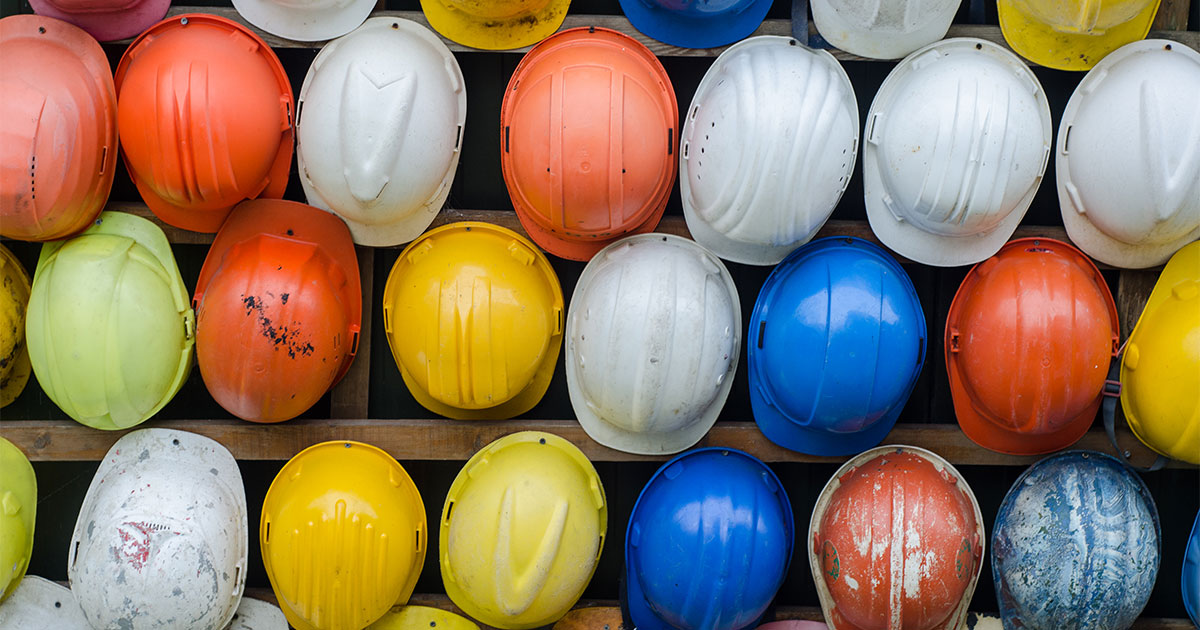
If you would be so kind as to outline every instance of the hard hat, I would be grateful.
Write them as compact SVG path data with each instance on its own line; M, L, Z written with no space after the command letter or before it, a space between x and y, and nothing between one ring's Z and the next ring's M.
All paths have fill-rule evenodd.
M571 0L421 0L421 7L431 27L445 38L468 47L491 50L504 50L533 45L553 34L562 24Z
M25 316L31 292L30 278L21 264L6 246L0 245L0 334L0 377L0 407L8 405L19 396L28 381L31 371L28 349L25 340Z
M467 618L448 611L437 608L422 606L409 605L390 611L374 623L368 626L366 630L428 630L433 627L439 630L479 630L478 626Z
M423 26L401 18L379 17L370 19L355 31L324 46L310 67L301 90L297 122L297 159L301 183L309 203L343 217L359 245L392 246L413 240L429 226L447 198L458 164L466 113L466 88L458 63L440 39Z
M704 448L685 452L664 464L641 491L630 517L625 544L627 607L634 626L640 630L731 630L755 627L784 581L793 551L794 527L792 508L780 480L763 462L744 452L727 448Z
M151 629L177 627L185 619L187 627L196 630L220 630L230 622L241 600L247 568L248 533L246 500L238 464L222 444L206 437L182 431L153 428L129 432L116 441L101 462L84 499L71 540L68 555L68 573L71 589L86 618L94 628Z
M1070 245L1050 239L1023 238L1010 241L996 255L972 268L957 291L947 317L945 332L945 359L956 417L966 437L989 450L1016 455L1033 455L1058 451L1076 442L1089 429L1099 407L1109 362L1117 354L1119 339L1117 311L1107 284L1091 260Z
M506 630L522 630L548 625L563 616L579 599L596 568L606 532L607 510L603 486L593 466L578 448L558 435L526 430L500 438L477 452L466 464L449 489L441 519L439 540L441 575L447 595L465 613L487 625Z
M654 455L676 453L695 445L712 427L726 402L738 366L742 328L740 304L735 282L719 259L701 246L678 236L653 233L628 237L606 247L587 264L574 288L567 325L566 375L571 404L585 432L598 443L623 452Z
M830 479L817 499L808 530L808 559L826 621L832 630L862 630L880 628L899 630L960 630L981 571L986 542L983 516L972 489L953 466L932 451L908 446L892 445L873 448L847 461Z
M276 606L267 602L247 597L243 597L230 625L225 630L288 630L288 624L281 610Z
M343 630L363 628L375 621L395 605L407 603L424 563L427 543L425 510L419 491L403 467L382 449L358 442L334 441L314 445L300 452L284 466L271 485L264 500L259 536L267 575L288 623L299 630Z
M1183 245L1200 237L1200 99L1200 53L1180 43L1163 40L1147 40L1128 44L1104 58L1085 76L1068 103L1060 125L1056 158L1057 184L1063 222L1072 241L1093 258L1118 267L1139 268L1160 265Z
M503 227L477 221L448 224L425 233L402 252L389 273L383 296L384 327L392 355L411 394L425 409L456 419L506 419L523 414L539 402L549 386L562 344L563 298L558 279L546 256L526 239Z
M1030 467L1015 481L999 508L992 535L991 565L998 604L1005 628L1054 628L1064 630L1122 630L1130 627L1143 610L1154 586L1160 563L1161 534L1157 509L1144 483L1133 471L1111 456L1097 452L1071 451L1049 456Z
M105 210L88 230L73 239L44 243L37 263L26 318L26 340L33 371L46 395L71 418L96 429L126 429L149 419L171 400L190 375L194 340L194 311L189 307L187 292L165 234L153 222L133 215Z
M94 220L107 201L113 180L118 144L115 88L104 51L86 32L59 20L31 15L13 15L0 20L0 90L6 97L0 101L0 116L4 121L4 142L0 146L0 234L9 238L38 241L57 240L79 232Z
M362 304L360 276L354 246L345 224L335 216L300 203L280 200L252 200L241 203L232 211L215 238L200 273L193 300L197 323L196 351L205 386L220 405L242 419L258 422L278 422L296 417L316 403L349 368L358 347Z
M85 31L93 38L102 42L107 42L134 37L164 17L170 5L170 0L29 0L30 7L39 15L66 21ZM112 149L115 153L115 142Z
M29 575L24 578L4 603L0 605L0 630L92 630L69 589L56 583L40 577Z
M1052 125L1046 95L1036 77L1020 59L1000 46L981 39L958 38L939 41L909 55L889 75L874 98L866 123L863 170L866 210L872 230L885 245L906 258L933 266L956 266L976 263L994 254L1007 241L1027 211L1040 184L1051 151Z
M1000 27L1007 44L1020 55L1039 65L1062 70L1089 70L1103 57L1123 45L1146 37L1154 20L1160 0L999 0L998 9Z
M707 71L696 92L684 123L679 161L681 198L688 227L695 240L728 261L771 266L814 236L833 211L850 180L857 154L859 117L853 87L843 68L829 52L807 48L786 37L760 36L741 41L723 52Z
M22 451L0 435L0 602L8 598L21 583L32 555L37 499L37 485L34 470Z
M758 626L758 630L828 630L828 626L824 623L814 621L800 620L783 620L768 623Z
M284 69L272 50L258 36L236 22L211 14L186 14L160 22L135 39L123 55L115 72L119 123L125 165L146 204L164 222L186 230L215 233L234 205L249 198L280 198L286 188L293 144L291 87Z
M899 59L918 49L941 39L945 36L962 0L876 0L872 2L857 0L812 0L813 20L820 35L834 47L858 56L876 59Z
M659 222L675 180L678 115L675 94L668 75L652 52L633 38L613 30L595 27L570 29L550 37L525 55L510 79L501 110L501 159L503 176L517 215L533 241L550 253L568 259L586 261L606 245L626 235L652 231Z
M620 0L620 6L633 27L647 36L672 46L684 48L711 48L727 45L749 37L762 23L772 4L772 0Z
M878 444L891 431L924 366L927 330L922 307L909 276L886 251L862 239L829 237L814 241L794 251L768 277L756 302L749 324L748 372L752 410L760 429L771 441L792 450L815 455L853 455Z
M1159 454L1194 464L1200 464L1200 319L1200 240L1185 246L1171 258L1158 280L1126 344L1120 367L1120 398L1125 416L1134 434L1147 446Z
M1200 513L1198 513L1186 546L1181 579L1181 589L1185 607L1193 624L1200 628Z
M246 21L266 32L287 39L299 41L316 41L333 39L349 33L363 23L370 14L376 3L372 0L310 0L298 2L294 0L233 0L233 6Z

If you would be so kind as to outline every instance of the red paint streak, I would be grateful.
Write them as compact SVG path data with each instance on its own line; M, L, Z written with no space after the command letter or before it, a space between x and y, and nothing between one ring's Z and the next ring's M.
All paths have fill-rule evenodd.
M135 569L140 571L148 561L153 543L153 537L156 532L149 523L141 522L126 522L118 527L117 532L121 539L121 547L114 550L118 559L127 562ZM174 535L178 535L178 532L169 532Z

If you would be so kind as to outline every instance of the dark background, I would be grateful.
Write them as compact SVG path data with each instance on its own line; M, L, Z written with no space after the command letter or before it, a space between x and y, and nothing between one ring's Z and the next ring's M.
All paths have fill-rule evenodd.
M468 89L468 114L461 160L448 203L451 208L512 210L499 167L499 109L504 87L522 55L514 53L456 52ZM929 328L927 362L899 422L955 424L944 364L942 342L946 312L967 268L937 268L915 264L905 264L923 304ZM1150 617L1186 617L1178 585L1185 543L1200 503L1200 474L1194 469L1173 469L1142 475L1157 502L1162 525L1162 562L1156 587L1144 614ZM98 462L37 462L39 501L34 554L28 573L56 580L66 580L66 553L74 521ZM595 463L609 499L609 533L597 572L584 596L590 599L616 599L623 558L624 530L635 499L659 464L647 462ZM789 575L776 600L777 605L819 606L802 543L816 496L837 467L832 464L772 463L788 491L796 515L797 545ZM370 418L435 418L410 396L389 353L378 308L373 310L373 323L369 411ZM462 461L402 461L424 497L431 536L425 567L416 589L420 593L444 593L438 570L437 524L445 495ZM262 500L269 485L284 462L241 461L250 515L250 587L269 587L259 556L256 532ZM979 499L988 535L1001 500L1023 467L958 466ZM174 419L232 418L207 393L196 368L188 383L158 417ZM666 57L660 59L671 78L683 112L713 57ZM843 62L857 94L860 118L864 120L876 91L895 62ZM35 418L66 418L31 379L22 396L3 411L4 422ZM1071 93L1084 74L1034 67L1034 71L1048 94L1055 130ZM1022 225L1061 225L1052 160L1039 191ZM560 356L555 376L543 401L523 417L542 419L573 418ZM746 322L760 288L771 268L727 263L738 288ZM720 421L751 420L744 354ZM850 184L832 219L865 221L860 158ZM317 49L277 49L297 94ZM175 256L191 293L208 247L197 245L174 245ZM375 304L379 304L387 274L401 250L393 247L376 252L374 275ZM997 609L988 558L970 609L989 612ZM584 264L551 257L568 301ZM617 0L573 0L571 14L622 14ZM114 202L140 200L120 160L111 198ZM28 270L35 268L38 244L6 241ZM286 199L305 201L293 164ZM302 417L321 418L330 415L328 394ZM0 0L3 15L31 11L25 2ZM776 0L769 18L788 18L791 0ZM417 0L390 0L389 10L420 10ZM122 44L103 45L114 68L126 46ZM665 213L682 215L677 185ZM985 23L997 24L995 2L985 5ZM1196 31L1200 1L1194 1L1189 26ZM965 0L955 23L967 23L969 0ZM1104 272L1115 296L1116 271ZM228 2L199 2L195 5L229 6Z

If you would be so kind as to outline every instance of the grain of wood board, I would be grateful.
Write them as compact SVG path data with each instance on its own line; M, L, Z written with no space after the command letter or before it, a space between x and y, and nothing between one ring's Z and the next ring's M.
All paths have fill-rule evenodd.
M671 46L650 38L637 31L624 16L602 15L576 15L568 14L559 30L592 26L617 30L630 36L644 44L657 56L715 57L728 47L694 49ZM232 7L217 7L173 6L168 13L169 17L190 13L207 13L220 15L248 26L273 48L319 48L326 42L297 42L266 33L247 23ZM987 40L1004 47L1008 47L998 26L957 24L952 26L945 37L974 37ZM1200 33L1188 32L1171 26L1179 23L1178 18L1163 18L1161 24L1168 26L1168 30L1160 30L1159 21L1148 37L1169 39L1181 42L1195 48L1200 48ZM791 21L787 19L767 19L752 35L791 36ZM428 27L428 22L421 11L374 11L372 17L392 17L410 20ZM442 37L443 41L450 50L458 52L504 53L525 53L531 46L507 51L487 51L467 47ZM834 57L842 61L873 61L836 49L829 49ZM1166 11L1173 16L1179 11L1183 10L1183 24L1186 24L1187 4L1184 0L1182 9L1172 6ZM1162 5L1177 4L1171 0L1165 0ZM815 25L810 24L810 32L815 33ZM1165 13L1160 9L1160 17Z
M1162 0L1151 28L1156 31L1161 30L1185 31L1188 27L1190 2L1194 0Z
M335 385L331 393L331 418L355 418L367 417L371 356L371 333L374 305L374 248L358 246L356 250L360 278L362 303L360 330L356 344L357 352L353 363L341 381Z

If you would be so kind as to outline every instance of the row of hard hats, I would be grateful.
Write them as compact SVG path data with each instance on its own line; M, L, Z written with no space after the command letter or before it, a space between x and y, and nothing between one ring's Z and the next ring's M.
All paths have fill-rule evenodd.
M731 390L746 330L750 403L763 435L789 449L816 455L854 455L881 442L894 426L924 366L928 328L919 298L905 270L882 249L858 238L823 238L796 249L767 277L744 329L737 288L722 261L698 244L676 236L652 233L624 238L606 247L585 266L566 310L560 284L545 255L517 233L491 224L465 221L430 230L402 251L385 282L382 310L385 335L406 386L421 406L456 419L504 419L522 415L542 400L565 340L567 389L577 418L589 436L607 447L638 454L673 454L695 445L713 426ZM239 204L216 236L190 304L166 238L151 222L131 215L108 211L81 236L44 245L33 283L5 249L3 312L21 335L5 336L4 400L15 398L32 368L46 394L75 420L99 429L124 429L149 419L171 400L190 372L194 344L205 386L220 405L241 418L262 422L285 421L306 411L346 372L357 350L362 300L350 233L336 217L300 203L260 199ZM1088 258L1064 242L1033 238L1014 240L968 273L949 308L943 346L956 415L967 437L991 450L1028 456L1066 448L1085 434L1107 396L1106 424L1115 427L1116 397L1137 437L1159 454L1200 464L1200 241L1181 248L1162 272L1119 362L1119 332L1115 303L1104 279Z
M562 257L585 261L615 239L656 228L679 171L685 219L696 240L727 261L773 265L818 232L839 202L855 167L859 133L857 100L846 72L832 56L778 36L752 37L726 50L707 71L680 128L671 80L652 52L628 36L607 29L581 28L559 32L527 53L511 78L501 108L501 164L509 194L523 226L541 248ZM5 235L34 241L60 238L82 230L101 208L111 186L119 126L126 165L148 206L168 224L213 233L242 199L280 196L286 184L293 134L291 89L277 57L247 29L216 16L190 15L159 22L129 47L117 69L115 87L107 83L103 53L86 35L64 23L28 15L5 18L0 46L23 61L13 72L16 107L28 109L27 146L15 142L4 173ZM887 246L914 261L941 266L973 264L995 253L1013 232L1032 202L1053 149L1049 105L1037 79L1017 56L985 40L964 38L940 41L914 52L894 69L872 102L864 133L865 200L871 227ZM298 167L308 203L342 216L359 245L395 245L413 240L430 225L448 195L457 168L465 119L465 85L456 61L437 37L412 21L379 17L325 46L309 69L294 114ZM1068 105L1059 130L1056 165L1063 220L1071 239L1094 258L1119 267L1154 267L1200 234L1200 54L1181 44L1154 40L1132 43L1109 56L1085 77ZM66 118L81 134L72 154L56 151L52 135L38 130ZM51 78L55 89L28 87Z
M84 499L71 542L68 570L72 594L88 624L132 630L161 627L222 629L235 613L244 587L248 528L245 495L235 460L220 444L180 430L148 429L126 434L107 453ZM834 630L877 628L957 630L963 623L982 565L986 537L980 505L956 468L932 452L903 445L870 449L842 465L820 493L803 540L826 620ZM573 445L552 433L520 432L501 438L474 454L450 486L439 522L439 567L447 594L465 613L492 627L519 630L547 625L562 617L579 599L596 568L607 531L607 505L601 481L587 458ZM789 570L796 534L791 502L779 479L763 462L739 450L708 448L688 451L665 463L643 488L626 528L623 606L637 629L742 629L758 624ZM299 630L359 630L377 622L391 607L407 603L424 563L428 534L422 496L402 466L384 451L359 442L327 442L307 448L284 465L265 496L258 537L266 570L287 622ZM1161 535L1156 507L1142 480L1120 461L1101 453L1073 451L1041 460L1016 480L1001 506L992 533L992 571L1002 618L1008 627L1124 629L1142 612L1158 575ZM5 538L8 544L6 595L17 587L30 554L35 485L32 469L16 447L0 439L6 495ZM1184 569L1184 597L1190 612L1195 602L1197 532L1193 532ZM0 607L0 629L11 615L30 614L7 603Z
M999 0L1000 27L1009 45L1031 61L1057 69L1086 70L1119 46L1147 36L1161 0L1071 0L1049 3L1032 0ZM811 9L818 32L832 44L855 55L894 60L945 36L962 0L881 0L867 5L855 0L815 0ZM562 24L571 0L421 0L422 11L431 26L447 39L474 48L500 50L533 45L553 34ZM693 3L670 0L621 0L621 7L635 29L655 39L682 48L708 48L726 45L751 35L767 15L773 0L727 0ZM273 35L301 41L329 40L348 33L366 20L376 4L370 0L344 0L297 6L286 0L234 0L233 5L248 22ZM135 36L164 16L170 0L108 0L83 4L75 0L30 0L35 12L78 24L102 42Z

